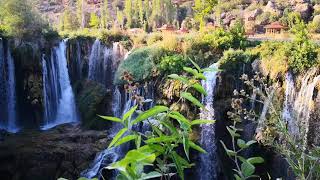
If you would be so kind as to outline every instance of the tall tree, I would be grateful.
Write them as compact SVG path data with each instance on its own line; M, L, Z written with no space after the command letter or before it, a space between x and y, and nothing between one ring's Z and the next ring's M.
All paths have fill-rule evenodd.
M84 28L85 26L85 20L84 5L84 0L77 0L76 4L77 10L77 18L81 28Z
M145 24L144 23L144 17L145 11L143 5L143 1L141 0L137 0L138 2L139 16L139 20L141 25Z
M109 8L109 4L108 0L104 0L103 3L103 5L101 7L101 27L104 28L108 28L108 24L111 20Z
M124 16L122 10L121 12L119 8L117 8L117 20L119 24L120 28L123 28L124 24Z
M133 14L132 5L132 0L125 0L125 5L124 10L125 16L127 20L126 26L128 27L126 28L131 28L132 26L132 18Z

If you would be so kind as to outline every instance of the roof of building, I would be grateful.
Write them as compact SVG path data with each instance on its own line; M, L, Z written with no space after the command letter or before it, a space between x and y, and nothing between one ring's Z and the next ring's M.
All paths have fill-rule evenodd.
M175 27L171 25L166 24L164 25L160 28L157 29L159 30L164 30L171 31L175 30Z
M268 25L264 26L265 29L285 29L289 28L283 25L279 22L274 22Z

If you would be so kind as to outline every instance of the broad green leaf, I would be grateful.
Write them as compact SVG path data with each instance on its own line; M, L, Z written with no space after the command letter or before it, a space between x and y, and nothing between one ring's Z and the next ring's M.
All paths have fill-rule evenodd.
M199 72L195 69L188 67L183 67L183 70L189 73L194 75L195 77L198 73Z
M188 119L186 119L183 115L176 111L172 111L174 112L171 112L168 116L172 118L177 120L179 123L181 127L182 128L186 130L188 130L190 128L191 124Z
M139 105L137 105L133 107L127 112L123 115L123 122L127 122L124 124L129 125L127 123L128 117L129 119L136 110L138 106Z
M234 175L235 179L238 180L242 180L239 175L235 174Z
M183 137L183 145L186 156L189 161L190 161L189 154L189 147L190 149L189 143L188 134L184 134Z
M163 134L160 129L156 126L152 125L152 129L156 132L158 136L162 136Z
M194 97L193 97L191 93L186 92L182 92L181 94L181 98L182 97L188 100L194 104L195 105L201 108L204 107L203 104L202 105L200 101L199 101Z
M187 78L180 76L176 74L172 74L168 76L169 78L180 81L181 82L187 84L189 83L189 80Z
M200 93L206 96L207 96L207 93L203 86L198 83L196 83L191 86Z
M126 128L124 128L120 130L115 136L108 147L109 148L111 148L122 136L128 129Z
M113 146L116 147L120 145L123 144L132 140L134 140L138 137L135 135L129 135L127 136L126 136L117 141L115 145Z
M229 157L237 155L238 154L234 151L227 148L223 141L220 140L220 142L225 150L227 154Z
M192 166L192 164L189 164L188 161L183 158L175 152L172 152L172 153L171 157L176 167L178 174L181 179L184 179L184 169L187 168L191 168Z
M249 176L253 175L253 174L255 171L255 166L248 162L243 162L241 165L241 170L245 177L249 177Z
M144 112L137 117L132 123L132 125L136 124L147 119L156 115L163 112L168 111L169 108L165 106L156 106L152 108L151 109Z
M198 74L195 76L197 79L206 80L206 76L205 78L204 74L200 73L196 73Z
M238 147L241 147L239 148L244 149L248 147L245 142L245 141L241 139L237 139L237 143Z
M151 179L155 178L162 177L162 174L158 172L154 171L151 172L147 174L143 174L139 180L144 180Z
M195 142L189 141L189 145L191 148L196 150L202 153L207 153L204 149L194 143Z
M168 136L162 136L160 137L152 138L145 141L145 142L149 144L149 143L153 143L168 142L173 142L177 140L177 139L176 137Z
M201 69L200 66L196 63L190 58L189 59L191 62L196 68L200 73Z
M259 164L264 162L264 159L261 157L252 157L246 160L248 161L248 162L252 164Z
M120 118L107 116L103 116L97 115L100 117L105 120L116 122L118 122L122 123L122 120Z
M250 142L249 140L246 144L247 146L251 146L251 145L256 143L256 141L252 140Z
M196 120L193 120L191 123L191 125L196 125L207 124L211 124L215 123L215 120L205 120L200 119Z

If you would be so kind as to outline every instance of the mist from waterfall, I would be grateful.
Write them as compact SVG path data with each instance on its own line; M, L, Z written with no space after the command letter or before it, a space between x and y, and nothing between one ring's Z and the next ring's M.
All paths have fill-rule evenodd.
M0 39L0 102L1 100L0 105L1 110L0 117L0 129L4 129L9 132L13 133L18 132L19 129L17 125L16 112L16 92L15 87L16 89L15 76L15 68L14 61L11 54L9 47L5 48L3 43L4 43L2 39Z
M200 180L212 180L217 179L217 170L218 166L217 162L218 160L217 153L217 149L215 137L215 124L206 124L201 126L201 132L200 143L203 148L207 151L207 154L200 154L199 177ZM218 71L214 71L210 72L205 72L204 74L207 79L202 81L202 85L207 92L207 96L203 97L202 103L204 103L205 107L200 114L200 119L214 120L215 116L214 107L213 108L214 102L214 97L217 77ZM218 67L218 63L216 63L212 65L211 64L210 68L217 69Z
M43 74L43 82L44 110L44 121L43 125L41 129L46 130L61 124L77 122L78 118L76 108L74 94L72 89L67 66L66 51L66 45L67 41L65 40L60 42L58 47L53 48L50 59L43 58L42 62Z

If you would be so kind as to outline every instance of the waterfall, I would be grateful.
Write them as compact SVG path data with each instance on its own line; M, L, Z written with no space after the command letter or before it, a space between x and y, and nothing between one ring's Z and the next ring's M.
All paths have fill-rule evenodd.
M68 123L77 122L78 120L74 96L68 72L66 56L66 40L59 42L59 46L54 48L51 54L51 58L47 61L44 57L42 61L43 71L43 88L44 104L45 108L44 113L44 123L42 129L44 130L49 129L58 125Z
M0 94L1 92L0 97L1 103L0 101L0 106L2 113L0 113L0 128L13 133L17 132L19 130L17 126L16 117L16 93L15 86L16 88L15 81L15 68L14 61L11 55L10 49L8 47L5 49L1 38L0 40Z
M201 180L210 180L217 179L216 171L218 167L216 149L217 151L215 136L215 127L214 123L209 125L201 125L201 138L200 143L203 148L207 151L207 154L201 154L200 157L199 176ZM217 70L212 72L205 72L204 74L207 80L201 82L203 86L206 90L208 94L206 97L203 97L203 102L205 106L205 109L201 110L200 117L202 119L213 120L215 116L213 107L214 101L214 95L216 84L217 74ZM210 68L218 69L218 63L214 63L216 64L211 65Z
M295 85L293 77L291 73L289 71L286 75L286 86L285 95L284 108L282 113L282 117L285 122L287 123L288 127L288 131L292 134L297 134L299 133L298 126L294 120L292 116L293 116L293 109L295 94Z
M306 147L307 140L307 136L309 131L309 124L310 116L314 109L314 100L315 96L316 88L320 81L320 75L317 75L318 71L316 68L310 70L301 78L301 82L300 89L296 88L291 74L287 74L286 82L287 80L286 89L286 97L284 103L283 118L287 123L290 134L295 137L303 141L303 146Z
M89 59L89 66L88 79L99 82L104 84L104 70L103 59L103 55L101 50L102 46L100 40L98 39L96 39L92 47Z
M86 170L81 173L81 177L92 178L100 176L100 172L102 168L121 159L130 148L130 144L127 143L120 146L110 149L106 149L98 154L95 159L91 166ZM152 98L154 95L153 89L154 90L152 83L151 86L147 86L147 91L142 87L137 89L130 93L126 93L122 101L122 95L119 87L115 87L113 97L112 109L115 117L119 117L123 116L127 112L134 106L137 105L137 101L133 97L134 94L142 96L146 99L148 98ZM109 134L109 138L113 138L118 132L122 128L123 128L121 124L117 123L113 123L113 125ZM144 131L146 127L145 124L141 124L141 127L133 127L135 128L139 128L139 130ZM147 109L154 105L150 102L146 106ZM107 178L112 179L117 175L114 172L112 177ZM121 103L124 102L124 104Z

